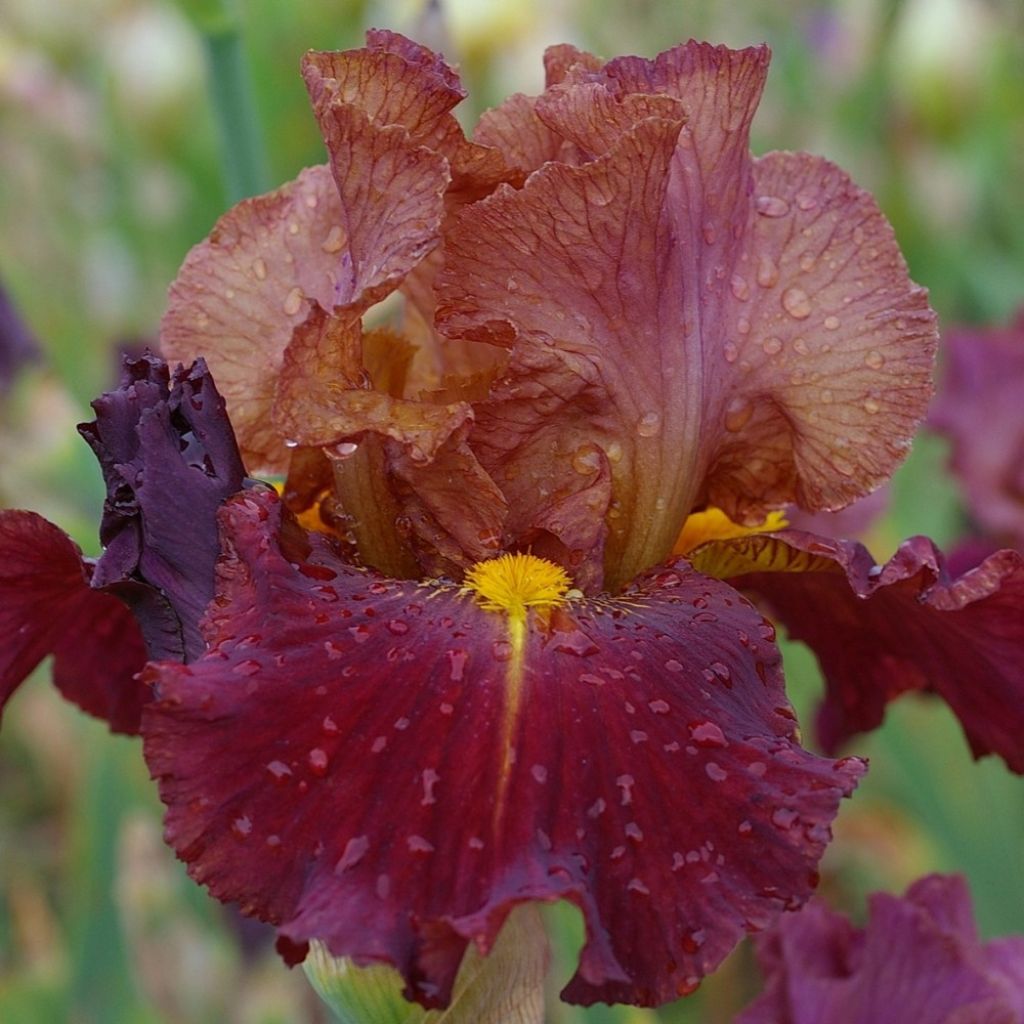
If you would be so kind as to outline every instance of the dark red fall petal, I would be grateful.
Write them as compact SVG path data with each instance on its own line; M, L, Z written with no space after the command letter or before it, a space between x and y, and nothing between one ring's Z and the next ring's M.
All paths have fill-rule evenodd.
M815 900L798 913L783 915L770 932L756 939L757 955L766 984L762 995L737 1018L737 1024L965 1024L1019 1024L1024 1013L1024 937L980 943L974 923L968 890L963 877L930 875L913 884L903 898L880 892L871 896L868 926L858 930L845 918Z
M226 498L241 489L245 474L224 403L202 359L187 369L179 366L171 375L164 360L149 354L135 360L126 360L121 385L92 402L97 419L78 428L100 461L107 489L99 536L106 548L96 567L93 586L107 587L132 581L155 588L170 604L179 620L185 655L192 659L203 649L198 622L213 593L215 563L219 548L215 511ZM129 601L142 621L145 636L165 631L166 611L147 600Z
M63 695L89 713L108 721L113 732L137 733L141 709L150 692L135 677L146 661L146 649L132 614L117 598L90 588L80 549L58 528L33 512L5 510L0 511L0 707L46 655L54 655L53 679Z
M146 757L167 806L167 839L211 892L277 924L289 950L318 937L337 955L395 963L408 982L408 994L423 1004L444 1004L468 940L489 949L509 909L521 901L569 899L584 912L588 940L565 998L657 1004L689 990L728 953L745 929L757 929L809 896L840 797L851 792L864 767L854 759L832 763L799 748L769 625L731 588L693 573L684 561L643 578L619 600L576 601L528 620L520 662L505 614L487 612L453 586L396 581L356 570L333 554L328 539L283 526L276 496L252 491L225 506L221 590L205 624L211 649L191 666L155 665L146 670L159 695L144 725Z
M1024 547L1024 413L1020 399L1024 391L1024 308L1009 326L999 329L954 329L944 334L945 370L937 399L929 415L929 426L949 437L952 443L952 468L960 480L971 515L984 529L1016 546Z
M960 721L975 757L997 752L1014 772L1024 773L1024 555L1008 549L994 553L972 570L954 579L948 573L942 553L924 536L907 540L889 562L879 567L862 545L795 531L710 543L692 554L695 567L762 597L793 638L805 641L816 653L828 686L818 720L819 736L830 753L855 734L878 727L888 702L908 690L934 690L947 701Z

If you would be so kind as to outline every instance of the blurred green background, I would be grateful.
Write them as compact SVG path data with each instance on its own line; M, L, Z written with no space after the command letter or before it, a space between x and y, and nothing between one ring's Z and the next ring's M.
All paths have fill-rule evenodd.
M511 91L539 91L543 46L567 40L602 54L653 53L691 36L738 46L767 40L775 56L754 132L754 150L803 149L828 156L874 193L895 227L915 279L928 287L943 324L1003 322L1024 299L1024 11L1018 0L858 0L727 3L595 0L448 0L439 17L417 2L148 0L4 0L0 10L0 278L44 347L45 359L0 402L0 506L32 507L64 526L92 553L102 493L98 469L72 426L89 415L88 401L116 380L117 347L155 337L167 287L187 249L205 235L220 212L243 194L270 188L325 157L297 70L304 50L356 47L370 24L402 30L446 52L470 89L464 123ZM160 841L160 811L136 742L115 738L61 702L41 678L25 686L8 708L0 741L0 1021L26 1024L310 1023L327 1019L300 972L288 972L265 947L191 884ZM884 728L852 748L872 758L872 770L853 802L844 806L823 871L823 892L858 917L871 888L899 889L927 870L961 870L969 876L983 933L1024 932L1024 785L992 759L975 764L950 714L936 703L908 698L893 707ZM946 476L944 444L924 436L896 480L890 510L871 535L875 557L886 557L900 538L923 531L946 545L964 528L954 482ZM568 1008L551 999L550 1022L727 1022L758 988L746 943L694 997L660 1011ZM791 694L805 721L821 689L812 658L791 644L785 651ZM567 978L577 924L571 914L554 914L553 929L562 935L551 980L553 994Z

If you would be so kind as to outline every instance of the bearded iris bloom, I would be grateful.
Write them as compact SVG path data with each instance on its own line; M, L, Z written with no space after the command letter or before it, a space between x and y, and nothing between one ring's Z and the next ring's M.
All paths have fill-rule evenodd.
M886 893L872 894L866 928L856 928L848 920L814 900L798 914L784 916L771 931L756 940L758 959L766 981L764 993L737 1018L737 1024L830 1024L912 1020L926 1024L959 1021L992 1024L1014 1024L1024 1012L1024 939L1018 936L982 943L977 933L966 883L960 876L930 875L914 883L902 899Z
M211 587L210 507L238 477L230 428L222 418L194 428L172 415L148 466L126 474L120 456L107 459L136 539L133 578L170 597L183 640L180 660L153 660L141 675L153 696L141 714L146 757L167 807L167 839L211 893L277 925L282 954L296 962L315 938L337 955L395 964L421 1004L444 1004L468 943L487 950L517 903L566 899L581 909L587 938L565 999L656 1004L692 990L738 940L809 897L840 799L854 790L863 762L819 758L800 747L771 626L732 584L763 596L795 633L807 629L804 593L827 630L820 651L842 718L830 742L877 723L887 698L910 687L962 687L939 656L910 672L937 630L961 659L1001 642L972 744L1016 762L1023 731L1012 732L1019 663L1020 564L1011 558L961 582L944 579L939 555L920 540L881 570L857 547L779 529L778 507L838 508L882 483L905 453L929 396L935 320L872 199L829 162L797 153L750 158L748 131L767 72L768 52L686 44L651 60L620 58L606 64L566 46L549 51L544 95L514 98L484 116L471 142L450 115L463 90L440 57L392 33L372 32L364 50L307 56L302 68L330 159L277 191L233 208L190 254L173 286L160 340L168 359L209 362L249 472L284 476L283 496L254 486L222 504L215 593L200 622L190 581ZM178 575L179 595L153 574L174 561L144 557L175 532L148 484L162 458L188 469L175 495L183 517L197 481L207 502L195 511L204 546ZM144 433L153 415L117 417L100 454ZM841 626L852 634L868 678L830 657ZM885 634L896 613L906 628Z

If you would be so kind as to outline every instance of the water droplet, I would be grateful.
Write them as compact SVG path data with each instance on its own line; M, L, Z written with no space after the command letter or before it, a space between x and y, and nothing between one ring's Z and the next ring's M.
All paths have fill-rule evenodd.
M781 298L782 305L786 312L795 319L805 319L812 313L812 307L809 297L803 289L796 287L791 287L784 291Z
M586 812L589 818L594 819L598 818L606 809L607 805L605 799L598 797Z
M382 735L377 737L376 737L371 747L371 751L376 754L381 752L387 747L387 738Z
M531 774L537 783L543 784L547 781L548 773L547 769L544 765L538 764L534 764L531 768Z
M365 643L369 639L370 631L368 626L363 624L348 628L348 631L357 644Z
M571 461L574 470L581 475L592 475L600 470L601 462L601 452L595 445L587 444L579 447L573 454Z
M753 831L753 826L749 820L744 820L737 826L737 831L740 836L746 837L751 835Z
M621 444L616 441L612 441L608 446L605 453L609 461L614 464L620 462L623 456L623 449Z
M676 673L680 673L684 671L684 667L681 662L675 659L668 659L664 666L666 670Z
M395 720L393 724L394 729L398 731L405 731L410 726L411 722L409 718L402 716Z
M865 355L864 360L865 365L872 369L881 369L885 364L885 357L879 350L871 350Z
M511 657L512 653L512 644L504 640L498 640L493 642L492 647L492 653L495 660L502 662L508 661Z
M705 930L698 929L682 937L681 945L684 951L691 955L696 953L704 943L706 936Z
M738 348L735 343L729 341L724 344L723 349L723 354L727 363L731 364L735 362L738 357Z
M242 840L246 839L251 835L253 827L251 819L245 814L234 819L231 823L231 830L233 834L237 839Z
M865 239L865 233L862 227L858 226L852 231L852 240L856 246L862 245Z
M734 433L740 431L750 420L753 414L753 404L745 397L739 396L730 400L725 409L724 422L726 430Z
M321 245L322 250L327 253L336 253L342 250L346 243L346 234L343 228L339 225L333 225Z
M322 777L326 774L328 765L328 754L321 748L313 748L308 754L307 759L311 772L318 777Z
M762 344L763 351L768 355L774 355L779 353L783 347L782 341L777 337L768 337Z
M648 701L648 706L651 711L656 714L668 714L670 710L670 706L666 701L659 699Z
M627 773L616 778L616 785L622 790L621 803L624 807L632 803L632 788L635 784L635 778Z
M787 830L793 827L799 820L799 813L794 809L782 807L775 810L772 814L771 819L773 824L778 828Z
M814 194L808 191L802 191L796 195L796 204L800 210L807 211L815 208L818 204L818 197Z
M756 279L759 286L766 288L773 287L777 282L779 278L779 270L777 265L770 256L764 255L759 258L756 274Z
M643 881L635 877L628 882L627 889L630 891L635 892L641 895L650 895L650 890Z
M727 746L727 741L721 728L710 721L690 724L689 729L694 742L699 746L705 748L721 748Z
M340 874L357 864L368 850L370 844L368 838L364 835L357 837L351 838L347 843L341 857L335 864L334 873Z
M358 449L358 444L353 442L341 442L335 446L334 451L337 456L343 459L348 458L355 454Z
M467 651L460 649L451 649L447 653L450 668L449 675L450 680L454 682L458 682L462 681L466 664L469 656Z
M273 781L281 785L286 784L292 776L292 769L286 764L279 760L274 760L265 766Z
M305 297L302 289L296 286L291 289L285 299L282 305L282 309L286 316L291 316L296 315L300 310Z
M647 732L640 730L630 730L630 739L635 744L646 742L649 738Z
M764 216L774 218L782 217L789 213L790 207L789 203L783 198L775 196L764 195L757 198L756 205L757 212Z
M392 619L387 622L387 627L390 632L395 635L403 635L409 632L409 625L405 621L398 619Z
M863 407L866 412L872 415L877 414L880 410L880 403L875 399L870 397L864 400Z
M434 851L434 846L426 839L418 835L411 835L406 838L407 847L411 852L430 853Z
M661 431L661 414L656 411L651 411L642 416L637 425L636 429L638 434L643 437L650 437L655 436Z
M831 331L837 330L841 323L836 316L830 315L824 319L823 324L824 328Z
M265 260L261 257L257 257L252 264L252 269L255 276L258 280L262 281L266 279L268 274L268 269Z
M251 676L260 671L260 663L250 658L239 663L233 667L232 672L237 675L244 676Z
M422 776L423 796L421 800L421 805L426 806L431 805L436 803L436 798L434 792L434 788L440 779L440 775L432 768L423 769Z
M833 392L829 389L821 389L819 396L820 401L824 404L831 404L834 397Z
M295 221L290 221L287 227L288 233L293 236L297 235L300 230L299 224Z
M715 762L709 761L705 766L705 771L707 775L712 781L719 782L725 781L728 777L728 773Z
M749 286L746 279L739 275L734 275L731 280L731 289L734 296L741 301L746 301L749 296Z
M707 245L713 245L716 240L716 232L714 226L709 223L705 223L702 228L702 235Z
M740 317L737 321L736 328L737 333L745 337L751 331L751 324L748 318L744 317Z

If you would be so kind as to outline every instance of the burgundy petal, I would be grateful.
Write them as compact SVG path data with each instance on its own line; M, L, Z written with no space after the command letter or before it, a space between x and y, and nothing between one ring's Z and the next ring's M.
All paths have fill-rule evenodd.
M107 720L114 732L137 733L141 710L149 691L135 677L146 661L146 649L132 614L117 598L91 589L80 550L61 530L33 512L0 510L0 710L23 679L48 655L54 655L53 679L63 695L91 714Z
M952 442L952 467L962 484L970 513L984 528L1016 545L1024 546L1024 412L1020 401L1024 385L1024 308L1010 325L1001 329L953 329L943 336L946 364L940 391L929 417L930 426L948 436Z
M390 580L350 566L333 554L329 539L283 525L277 497L254 490L224 506L220 591L205 625L211 649L191 666L160 664L146 670L159 695L145 721L146 757L168 807L167 838L214 895L275 923L293 959L311 938L321 938L334 954L394 963L405 976L410 996L425 1004L444 1004L468 940L488 950L509 910L520 901L569 899L584 912L588 940L565 998L656 1004L689 990L727 954L745 929L762 928L781 908L799 905L811 892L839 799L851 791L864 768L857 760L823 761L798 747L769 625L729 587L693 573L684 561L642 579L620 599L581 600L523 619L522 633L453 585Z
M879 726L887 703L907 690L934 690L947 701L960 721L975 756L997 752L1015 772L1024 772L1024 556L1012 550L997 551L968 573L951 579L941 552L925 537L912 538L883 566L878 566L863 545L792 531L706 545L692 554L695 567L762 597L793 637L804 641L815 651L827 682L826 697L817 722L824 749L831 751L855 734Z
M215 514L222 501L241 488L245 474L222 400L202 360L171 375L163 359L150 355L126 363L122 385L93 402L97 420L79 427L100 462L108 491L99 535L106 549L95 570L94 586L104 587L130 580L156 588L167 600L179 619L187 657L194 657L203 649L197 622L212 596L218 544ZM144 618L150 602L135 605Z
M757 939L757 957L766 980L762 995L737 1018L737 1024L951 1024L1018 1024L1024 1005L1024 937L982 943L978 940L966 884L962 877L931 875L913 884L902 899L882 892L870 896L870 917L865 929L854 928L847 919L814 901L797 914L783 915L771 931Z

